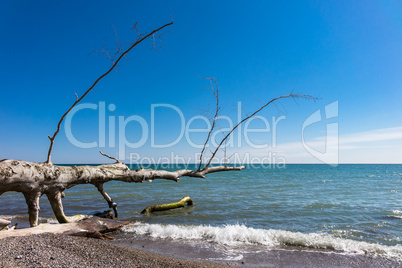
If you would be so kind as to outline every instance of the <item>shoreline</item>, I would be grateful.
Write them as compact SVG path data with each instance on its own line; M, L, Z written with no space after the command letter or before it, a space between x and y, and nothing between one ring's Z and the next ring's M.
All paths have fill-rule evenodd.
M209 248L183 241L178 241L155 239L118 239L109 241L83 237L77 237L47 233L22 237L12 237L0 239L0 266L5 267L99 267L212 267L220 268L227 267L397 267L402 264L393 260L362 255L348 255L331 252L302 250L297 248L281 249L273 249L262 252L256 251L251 247L238 258L236 254L228 258L219 258L219 252L214 250L213 247Z
M348 254L331 250L309 248L296 246L268 247L264 249L259 245L252 244L235 246L227 246L206 242L194 241L182 239L168 239L152 238L145 236L132 236L125 233L115 232L116 239L108 242L113 244L163 255L176 258L178 256L187 260L198 261L205 261L227 265L231 267L290 267L294 268L301 267L355 267L362 268L371 267L375 268L380 267L400 267L402 263L396 260L378 256L377 257L359 254Z
M201 267L224 268L229 266L214 263L194 261L175 258L149 252L112 244L104 240L82 237L76 237L64 235L47 234L34 235L21 237L12 237L0 239L0 266L3 267L196 267Z

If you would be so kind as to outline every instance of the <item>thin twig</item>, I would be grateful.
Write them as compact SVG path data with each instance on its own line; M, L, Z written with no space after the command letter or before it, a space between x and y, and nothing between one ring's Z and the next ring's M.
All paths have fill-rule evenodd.
M212 132L215 126L216 120L217 119L220 107L219 106L219 90L216 79L214 78L202 77L202 78L210 81L211 87L210 89L213 93L215 97L216 101L216 109L215 114L212 120L212 125L202 149L199 160L200 162L197 170L199 171L201 168L202 162L202 158L206 147L210 138ZM215 87L216 90L214 90L214 85Z
M106 157L116 161L116 163L122 163L116 158L115 158L103 153L102 151L99 151L100 154Z

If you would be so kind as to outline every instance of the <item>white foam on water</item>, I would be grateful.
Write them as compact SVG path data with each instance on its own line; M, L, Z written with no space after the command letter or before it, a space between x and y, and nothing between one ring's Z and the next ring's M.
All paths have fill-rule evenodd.
M231 225L226 225L218 227L204 225L194 226L165 224L167 225L138 222L134 224L123 228L124 232L130 232L142 235L147 235L154 238L162 238L196 240L212 242L219 244L226 245L257 244L270 247L281 246L296 246L314 249L330 249L341 253L354 254L364 254L372 256L381 256L396 259L402 261L402 245L389 246L335 237L329 234L319 233L304 233L270 229L259 229L251 228L241 224Z
M402 215L386 215L386 217L398 219L402 219Z
M16 215L0 215L0 219L6 219L11 220L17 217Z
M239 261L243 259L243 255L241 254L231 254L227 256L222 258L209 258L210 261ZM203 260L201 257L199 260Z
M57 219L53 218L46 218L46 222L51 224L55 224L59 223Z

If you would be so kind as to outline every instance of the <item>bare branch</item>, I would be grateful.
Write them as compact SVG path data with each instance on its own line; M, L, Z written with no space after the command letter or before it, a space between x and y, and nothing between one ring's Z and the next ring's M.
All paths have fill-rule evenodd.
M208 168L216 154L221 146L237 127L245 121L249 119L258 113L270 104L280 99L290 98L297 99L317 100L318 99L314 97L309 95L299 94L295 94L291 93L291 94L281 96L273 99L261 107L256 111L252 114L243 119L234 127L232 129L221 141L213 153L208 162L204 167L203 170Z
M112 208L114 212L114 217L117 218L118 218L117 204L114 202L113 201L111 197L104 191L103 187L103 183L96 183L98 184L94 184L97 188L98 190L107 202L110 209L111 208Z
M210 116L209 120L210 118L212 121L213 115L209 109L209 104L207 109L203 109L199 107L193 108L194 109L199 112L206 114L208 117Z
M207 138L203 146L203 148L201 152L199 160L200 162L197 170L199 171L201 168L202 163L202 159L206 146L208 143L212 132L215 126L218 115L220 109L219 104L219 90L216 79L214 78L202 77L202 78L210 81L210 85L211 85L210 89L213 93L216 100L216 107L215 114L212 120L212 125L210 130L207 136ZM215 90L214 88L215 85Z
M229 160L230 156L229 158L226 158L227 149L227 140L225 140L225 146L223 148L224 154L224 158L223 158L225 162L226 165L226 159ZM218 127L222 134L222 135L226 135L225 134L221 127L220 128L220 124L218 124ZM212 151L211 153L213 153Z
M99 151L100 154L106 157L116 161L116 163L122 163L116 158L115 158L103 153L102 151Z
M156 51L156 45L155 34L153 34L152 37L153 43L152 41L152 46L155 51Z
M112 27L117 41L118 49L120 49L119 44L120 46L120 40L119 40L117 32L113 24L112 23Z
M132 25L132 29L136 31L137 33L138 38L142 37L141 36L141 35L137 26L138 22L139 21L135 22L133 26Z
M156 51L157 49L157 45L158 43L157 38L159 41L159 43L162 48L163 46L161 35L163 34L155 33L154 35L153 33L152 40L152 46L151 44L152 48Z
M227 158L229 160L235 153L234 153Z
M116 30L113 24L112 25L113 30L116 40L116 42L115 47L111 48L107 48L106 45L106 40L104 40L103 48L100 50L93 49L95 50L90 53L91 54L95 52L96 52L99 54L105 54L109 61L110 60L113 66L114 62L115 64L116 59L120 54L123 50L122 47L126 42L121 42L119 38Z
M149 37L152 36L159 31L168 26L173 25L173 21L170 22L154 30L143 37L142 38L138 37L137 41L133 43L130 47L123 52L122 52L118 58L109 69L109 70L95 80L95 81L90 88L88 88L86 92L72 104L72 105L63 115L58 123L57 128L55 132L52 137L49 137L50 141L50 146L48 152L47 159L45 163L50 164L52 164L51 159L51 155L55 139L60 130L61 124L68 113L87 95L95 86L99 81L110 73L117 65L121 59L135 47L143 41Z
M103 42L104 40L103 48L100 50L94 49L91 53L90 51L89 55L93 53L98 53L98 55L105 54L109 61L111 61L112 65L114 64L116 56L116 54L113 56L112 57L108 51L109 50L113 51L115 49L108 49L106 46L106 41L104 38Z
M241 110L247 115L245 116L249 116L248 112L242 107L241 106Z
M160 43L161 48L164 48L162 40L162 35L164 34L157 34L159 41L159 45Z

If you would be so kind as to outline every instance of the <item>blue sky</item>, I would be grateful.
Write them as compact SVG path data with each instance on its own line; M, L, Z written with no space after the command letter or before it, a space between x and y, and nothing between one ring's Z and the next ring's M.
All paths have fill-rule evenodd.
M199 110L215 105L211 92L200 90L208 87L208 83L197 76L216 77L219 86L222 114L237 122L237 106L240 101L244 116L272 98L292 92L307 94L320 98L317 102L285 100L261 113L270 128L259 119L249 123L249 128L266 128L265 132L248 134L252 143L259 145L269 144L265 149L247 145L243 133L235 133L233 147L227 149L227 154L240 153L239 160L247 154L253 157L268 157L270 152L287 163L322 163L327 152L342 163L402 163L402 5L400 1L158 1L9 1L2 4L0 12L1 33L0 54L1 93L0 104L0 158L19 159L38 162L45 161L49 143L47 136L53 134L59 119L75 99L74 93L80 95L111 65L105 56L90 52L115 45L114 28L122 42L133 40L137 35L129 29L137 21L140 32L146 33L174 19L174 25L163 32L162 43L155 52L149 39L136 48L120 65L117 71L107 77L84 99L83 104L97 105L95 110L87 108L78 111L71 120L71 130L75 139L85 143L98 142L93 148L79 148L67 137L64 125L56 141L52 159L56 163L99 163L109 161L97 153L99 149L128 163L132 156L143 158L171 158L172 154L189 159L200 149L192 147L185 135L173 147L157 148L151 144L151 130L152 104L169 104L183 112L185 125L195 116L206 114ZM154 109L154 138L156 144L167 144L177 139L184 128L178 112L166 106ZM116 110L105 110L105 147L101 143L99 129L100 102L114 105ZM123 129L119 117L124 121L131 116L144 119L148 129L147 136L139 121L128 122ZM137 148L121 147L122 141L119 135L134 144L145 138L145 143ZM306 119L320 110L323 119L306 126ZM191 142L201 144L206 133L191 133ZM325 119L325 107L334 103L332 110L337 116ZM206 128L205 122L195 118L189 128ZM274 134L273 122L282 116L286 118L279 121ZM227 127L228 121L221 120L221 128ZM109 139L109 129L116 135ZM115 128L111 124L110 117L115 119Z

